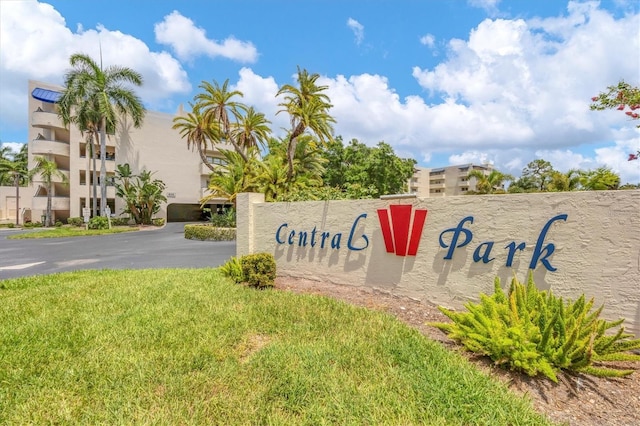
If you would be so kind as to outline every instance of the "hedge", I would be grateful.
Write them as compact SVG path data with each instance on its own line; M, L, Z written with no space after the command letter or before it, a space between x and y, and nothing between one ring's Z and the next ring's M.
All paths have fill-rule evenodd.
M236 228L225 228L215 227L208 225L199 225L185 225L185 238L191 240L214 241L231 241L236 239Z

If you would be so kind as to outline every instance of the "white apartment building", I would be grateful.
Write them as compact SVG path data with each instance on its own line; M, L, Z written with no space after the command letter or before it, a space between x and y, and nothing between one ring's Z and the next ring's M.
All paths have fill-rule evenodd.
M476 179L468 177L469 172L473 170L481 170L486 176L493 170L493 166L489 164L482 165L467 164L463 165L450 166L439 168L432 168L416 167L414 174L408 183L409 193L415 194L419 197L438 197L458 195L463 195L476 189Z
M198 153L189 149L177 130L172 129L174 115L147 110L142 126L136 129L127 121L120 123L114 135L108 135L106 163L107 181L107 203L114 215L121 215L125 204L116 196L113 181L117 165L128 163L135 175L144 170L154 172L153 177L162 180L166 185L165 195L169 199L156 216L171 221L185 221L198 220L201 215L200 199L208 193L207 187L210 171L201 161ZM92 175L87 154L86 138L76 127L66 129L56 111L55 104L63 88L38 81L29 81L28 119L29 169L35 167L34 156L41 156L54 161L59 169L66 175L68 183L64 184L60 178L53 182L52 195L53 219L65 222L68 217L83 217L83 207L92 207ZM36 175L29 187L20 188L20 222L29 221L40 222L46 209L47 194L41 178ZM15 189L5 186L0 193L0 220L15 220ZM209 206L213 211L225 204L224 198L211 201ZM222 157L221 152L217 149L205 152L214 161ZM100 168L99 157L96 161L98 172ZM98 184L97 194L99 203L100 192ZM218 148L227 149L227 145Z

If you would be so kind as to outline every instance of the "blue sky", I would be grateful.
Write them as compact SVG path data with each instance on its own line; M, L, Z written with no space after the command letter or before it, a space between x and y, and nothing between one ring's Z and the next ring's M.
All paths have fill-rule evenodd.
M244 102L267 114L277 135L287 123L284 114L276 115L278 101L275 97L278 87L291 82L297 66L321 75L333 104L336 135L374 145L383 140L391 144L399 155L415 158L421 166L438 167L453 164L491 162L502 171L518 175L530 160L545 158L558 169L609 167L621 174L623 182L640 182L640 161L627 162L627 154L640 149L640 133L625 115L616 111L590 112L590 98L621 79L640 86L640 3L634 0L587 1L457 0L340 1L336 0L138 1L62 1L0 0L0 142L11 144L27 142L27 80L32 79L61 84L71 53L82 52L98 58L101 44L105 65L114 64L131 67L142 73L146 83L138 92L149 109L173 113L193 99L202 80L226 81L244 93Z

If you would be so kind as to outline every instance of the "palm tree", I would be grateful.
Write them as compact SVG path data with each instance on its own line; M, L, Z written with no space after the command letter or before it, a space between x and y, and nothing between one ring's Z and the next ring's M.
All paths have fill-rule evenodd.
M286 167L283 157L275 155L269 155L264 161L260 163L260 171L256 179L259 186L260 190L264 195L266 201L276 201L278 197L288 192L287 188L288 186Z
M213 172L214 168L207 159L205 153L207 146L207 142L214 144L213 140L219 140L219 127L216 121L210 123L205 120L201 110L201 105L197 104L196 105L190 104L193 110L185 116L178 116L174 118L174 122L173 129L179 130L181 137L187 141L187 148L196 148L203 163Z
M579 170L575 169L570 169L567 173L563 173L558 171L551 172L550 178L549 182L547 186L548 191L555 192L573 191L578 189L580 186L581 174Z
M270 121L266 119L265 114L256 112L253 107L248 107L244 115L235 123L232 126L229 133L229 137L234 143L234 145L241 149L245 153L254 148L263 147L271 132L269 125Z
M29 172L33 174L39 174L45 187L47 194L47 202L45 220L45 226L47 227L52 225L51 216L52 218L52 188L54 179L57 178L61 179L62 183L66 184L68 180L65 174L57 168L55 161L49 160L42 156L34 156L35 167Z
M19 226L20 196L20 185L27 185L32 179L32 173L28 170L27 161L27 146L25 143L19 153L13 155L13 161L11 161L7 158L0 158L0 174L8 176L10 181L16 188L16 225Z
M497 170L491 170L488 175L481 170L473 170L468 173L468 178L476 178L476 192L479 194L492 194L501 189L505 180L506 181L515 179L510 174L504 174Z
M257 189L256 173L256 168L259 167L255 156L251 155L246 162L241 154L235 151L227 150L223 152L225 160L225 165L215 170L211 175L208 187L210 194L202 198L199 202L203 205L212 200L218 198L225 198L232 203L235 209L236 198L239 193L253 191Z
M241 155L244 160L247 160L246 155L242 149L231 136L232 122L233 117L237 122L241 117L241 111L246 110L246 106L232 99L236 96L243 97L242 92L236 90L229 91L229 81L227 78L221 87L214 79L213 84L203 81L199 87L204 90L204 93L200 93L194 97L197 107L202 111L203 117L203 121L219 128L218 137L212 140L213 143L219 143L225 141L231 143L237 153Z
M294 159L299 136L308 130L317 136L322 143L332 139L333 129L331 123L335 123L335 120L328 112L331 107L330 100L326 94L322 93L329 86L318 86L317 81L320 76L316 74L309 74L306 69L298 68L297 78L298 87L290 85L283 85L279 90L276 96L284 95L284 102L279 104L284 108L277 113L285 111L290 115L291 129L288 136L287 155L288 170L287 175L289 180L293 180L294 172Z
M106 185L106 133L114 134L119 117L127 116L132 119L134 127L139 128L142 124L145 113L145 109L139 97L132 91L123 86L128 83L138 86L142 85L142 75L128 68L117 66L110 66L104 69L86 54L75 54L70 57L70 64L74 68L65 75L65 87L58 102L59 113L66 126L73 122L82 132L90 131L100 143L100 152L101 166L100 175L101 205L102 215L107 204Z

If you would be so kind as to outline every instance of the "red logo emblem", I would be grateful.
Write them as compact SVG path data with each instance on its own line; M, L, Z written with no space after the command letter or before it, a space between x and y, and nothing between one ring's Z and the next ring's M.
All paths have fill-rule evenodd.
M385 244L387 253L394 253L398 256L415 256L417 252L424 224L427 214L427 209L417 209L412 213L413 205L390 205L389 210L385 209L378 209L377 211Z

